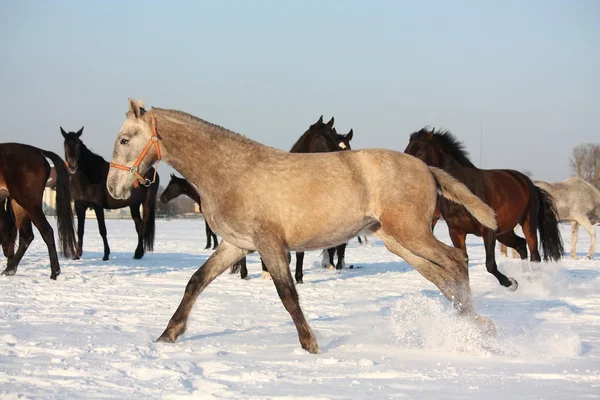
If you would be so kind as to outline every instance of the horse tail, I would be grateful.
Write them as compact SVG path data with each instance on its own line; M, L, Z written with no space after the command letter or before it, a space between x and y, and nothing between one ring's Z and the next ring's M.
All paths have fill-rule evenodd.
M540 235L541 244L544 261L557 261L562 258L564 249L562 239L558 225L559 220L557 210L552 197L548 192L535 185L540 202L538 213L538 228Z
M56 208L58 231L60 250L65 257L71 258L75 255L76 241L74 230L73 213L71 205L71 194L69 184L69 175L64 161L55 153L48 151L42 150L42 154L53 162L57 175L56 192Z
M475 195L462 183L457 180L449 174L439 168L429 167L439 188L441 189L442 196L452 201L462 205L483 225L489 229L496 230L497 226L494 210Z
M143 243L144 251L151 252L153 251L155 236L155 224L156 202L159 183L159 175L156 173L156 181L147 188L146 193L146 197L144 201L144 213L143 220L144 218L143 233ZM149 171L150 174L154 174L153 167Z

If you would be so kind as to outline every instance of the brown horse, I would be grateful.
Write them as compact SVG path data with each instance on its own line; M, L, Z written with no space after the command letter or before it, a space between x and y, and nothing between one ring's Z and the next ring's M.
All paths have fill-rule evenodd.
M8 259L7 267L1 274L10 276L15 274L20 261L34 237L32 229L32 223L36 226L48 248L51 272L50 278L55 280L60 273L60 268L57 255L53 231L45 216L42 208L44 188L49 177L51 169L46 157L53 162L57 173L56 208L59 242L62 253L67 257L71 257L75 252L75 241L68 173L63 160L54 153L31 146L17 143L2 143L0 147L0 200L3 204L0 214L2 233L2 242L3 250ZM19 245L15 254L14 249L17 229L19 233Z
M376 149L322 153L290 153L263 145L230 131L180 111L156 109L146 112L130 99L127 117L116 138L107 188L115 198L128 198L135 182L155 161L162 159L182 174L201 194L204 214L212 228L223 238L218 248L190 279L180 304L158 341L174 342L185 330L190 311L199 294L219 275L244 256L257 250L267 266L281 300L295 324L302 347L313 354L319 352L317 341L303 314L288 263L287 252L329 248L346 242L361 232L374 233L382 239L389 250L411 263L421 274L434 283L459 311L487 332L495 330L492 320L475 314L472 304L465 252L439 242L430 231L437 192L464 205L486 226L496 229L493 211L462 184L440 169L430 167L414 157L390 150Z
M441 168L463 183L495 211L498 225L497 230L487 228L471 217L464 207L444 199L439 202L440 213L448 225L450 236L454 246L466 252L466 234L473 234L483 237L486 251L486 269L497 278L500 284L512 290L516 290L518 286L517 281L499 272L495 259L495 243L497 239L502 243L517 250L524 260L527 256L527 244L533 262L540 262L537 238L537 230L539 229L544 260L558 260L562 257L563 249L562 241L558 227L558 217L552 198L547 192L535 186L527 176L515 170L480 170L472 164L462 144L449 131L435 132L425 128L412 134L405 152L421 159L431 166ZM520 223L527 239L521 238L514 233L513 228Z

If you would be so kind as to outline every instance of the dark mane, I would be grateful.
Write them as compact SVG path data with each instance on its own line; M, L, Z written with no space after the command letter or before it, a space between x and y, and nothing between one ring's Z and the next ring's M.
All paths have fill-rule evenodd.
M240 142L250 144L259 145L261 144L246 137L245 136L220 126L204 120L182 111L170 109L164 109L152 107L152 109L181 120L185 122L201 126L206 129L226 136Z
M313 130L309 129L294 143L295 144L291 147L290 152L296 152L296 150L300 148L305 146L305 143L309 141L312 131Z
M437 131L431 130L431 131L426 127L421 129L421 130L410 135L410 141L423 139L428 141L431 140L440 146L453 158L462 165L469 167L476 168L476 166L470 161L468 152L465 148L462 142L461 142L448 130Z
M81 153L86 155L83 157L86 157L91 164L102 165L103 163L107 163L107 161L101 156L93 152L82 142L81 143Z

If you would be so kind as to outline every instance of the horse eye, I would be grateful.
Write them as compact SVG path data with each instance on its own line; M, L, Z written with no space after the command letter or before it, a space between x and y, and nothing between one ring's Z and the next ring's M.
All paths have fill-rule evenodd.
M121 145L125 145L130 141L127 139L121 139L120 143Z

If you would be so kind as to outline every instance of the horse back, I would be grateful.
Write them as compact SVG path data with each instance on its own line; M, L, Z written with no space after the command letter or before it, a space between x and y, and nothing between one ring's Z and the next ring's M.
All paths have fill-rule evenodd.
M0 190L6 190L9 196L15 199L18 203L23 204L23 199L31 197L42 199L44 188L50 174L50 166L43 154L41 149L28 145L16 143L4 143L0 145Z

